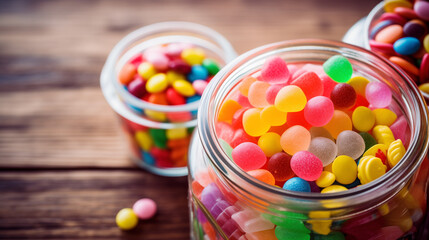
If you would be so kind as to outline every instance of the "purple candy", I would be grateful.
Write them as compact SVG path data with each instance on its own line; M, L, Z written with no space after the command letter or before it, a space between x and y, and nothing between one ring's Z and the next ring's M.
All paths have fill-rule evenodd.
M145 83L141 77L138 77L129 83L128 88L129 93L133 95L138 98L139 98L143 97L146 92Z
M210 209L210 212L215 219L227 208L232 205L229 204L229 203L223 200L218 200L214 206Z
M201 209L199 207L197 210L197 217L198 221L202 223L207 222L207 219L205 215Z
M414 10L419 17L427 21L429 21L429 2L423 1L419 1L414 4Z
M201 194L201 201L207 209L211 209L216 203L219 200L223 200L223 196L221 192L215 184L216 183L212 183L205 187Z
M419 39L425 35L426 31L426 27L424 23L419 20L411 20L404 25L403 30L405 36L412 37Z

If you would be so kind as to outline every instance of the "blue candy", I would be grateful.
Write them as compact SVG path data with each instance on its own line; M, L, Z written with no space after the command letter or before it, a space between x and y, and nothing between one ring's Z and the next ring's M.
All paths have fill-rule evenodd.
M146 164L151 165L155 165L155 160L152 155L148 152L142 151L143 159Z
M374 39L378 32L379 32L386 27L390 25L394 24L394 22L390 20L385 20L380 22L371 29L370 35L370 39Z
M195 81L196 80L206 80L209 75L207 69L200 65L196 65L192 66L191 72L187 75L187 79L191 82Z
M292 191L303 192L311 192L311 188L309 183L305 180L302 179L298 177L293 177L285 182L284 186L283 184L283 189Z
M411 55L417 52L420 48L420 42L417 38L411 37L405 37L400 39L399 39L394 43L393 47L395 51L399 54L404 55Z

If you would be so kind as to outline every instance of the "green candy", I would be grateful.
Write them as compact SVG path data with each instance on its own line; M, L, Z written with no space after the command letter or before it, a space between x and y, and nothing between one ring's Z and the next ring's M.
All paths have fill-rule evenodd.
M331 232L330 234L326 235L324 235L314 234L314 240L345 240L345 236L340 232Z
M370 134L366 132L360 132L359 134L363 139L365 143L365 148L364 152L365 152L371 147L377 144L377 142L375 138Z
M270 221L274 224L282 227L285 229L287 229L292 232L309 233L311 233L309 229L305 227L305 225L303 221L307 219L307 216L299 213L289 212L287 212L272 210L283 216L278 216L267 214L263 214L263 217Z
M163 149L167 148L167 141L166 130L162 129L157 129L151 128L150 130L149 128L149 133L152 137L154 141L154 145L159 148Z
M233 148L225 141L223 139L219 139L219 142L222 147L224 151L231 160L232 160L232 152Z
M210 59L205 59L204 61L203 59L202 66L208 71L210 75L215 75L220 69L219 65L214 60Z
M352 65L351 64L348 59L340 55L336 55L331 57L323 64L323 68L326 74L333 80L337 82L342 83L346 82L351 78L353 71Z
M285 228L281 226L277 226L275 229L275 234L278 239L279 240L310 240L310 234L308 233L298 232L292 231L289 229Z

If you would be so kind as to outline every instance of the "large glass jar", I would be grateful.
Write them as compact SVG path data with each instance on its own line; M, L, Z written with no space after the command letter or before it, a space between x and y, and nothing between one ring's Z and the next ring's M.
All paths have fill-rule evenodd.
M414 239L422 234L422 224L427 214L427 195L429 160L425 157L428 150L428 113L426 105L417 88L403 71L384 59L362 48L338 42L319 40L296 40L270 44L250 51L240 56L221 70L215 77L203 96L198 118L198 127L191 142L189 157L189 194L191 221L191 235L193 239L344 239ZM288 63L304 63L321 64L332 56L341 54L350 60L355 74L366 77L372 81L381 81L389 86L393 94L393 104L406 117L409 129L410 138L407 152L397 165L377 180L348 191L324 194L288 191L262 182L250 176L229 159L216 134L215 124L221 105L225 99L238 85L243 77L260 70L266 59L272 56L279 56ZM205 199L200 198L205 191ZM241 219L239 224L235 219Z
M236 57L236 53L229 42L219 33L207 27L198 24L185 22L165 22L149 25L138 29L124 37L111 51L101 73L100 82L103 93L108 103L117 114L119 118L128 143L131 159L139 166L153 173L166 176L183 176L187 174L187 152L191 134L196 125L196 115L199 104L199 99L180 105L167 105L155 104L136 97L126 90L124 86L119 83L118 78L119 73L126 63L131 61L136 55L140 55L146 50L170 44L186 44L204 51L206 58L214 59L221 67Z

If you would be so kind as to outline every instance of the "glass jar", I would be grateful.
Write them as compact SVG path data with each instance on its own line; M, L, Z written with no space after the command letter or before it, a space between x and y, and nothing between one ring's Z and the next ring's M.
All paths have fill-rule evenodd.
M221 67L236 57L236 53L230 43L219 33L207 27L198 24L185 22L164 22L150 25L138 29L124 37L111 51L101 72L100 82L102 91L111 108L117 113L128 143L131 159L139 166L153 173L166 176L183 176L187 174L187 152L191 134L196 125L196 114L200 102L198 97L191 102L180 105L162 105L149 102L136 97L126 90L118 81L118 75L123 66L138 54L142 54L145 50L169 44L187 44L204 51L206 57L215 60Z
M338 42L321 40L294 40L266 45L250 51L240 56L221 70L215 77L203 96L198 118L198 127L191 141L189 156L189 180L191 235L193 239L277 239L276 234L282 234L287 239L393 239L418 235L420 227L426 215L429 160L425 157L428 150L428 112L424 100L411 80L403 71L385 59L362 48ZM371 81L382 81L389 86L393 94L393 104L407 119L410 137L409 145L406 153L399 163L380 178L367 184L341 192L323 194L288 191L262 182L250 176L230 160L216 134L215 124L221 104L245 76L257 72L268 57L279 56L288 63L304 63L321 64L331 57L339 54L344 56L351 62L355 74L365 77Z
M367 16L361 19L352 26L343 37L342 41L351 44L359 46L371 50L371 47L369 43L371 30L377 23L381 16L385 13L384 8L384 1L382 1L375 6ZM424 97L427 103L429 103L429 94L423 91L420 91Z

